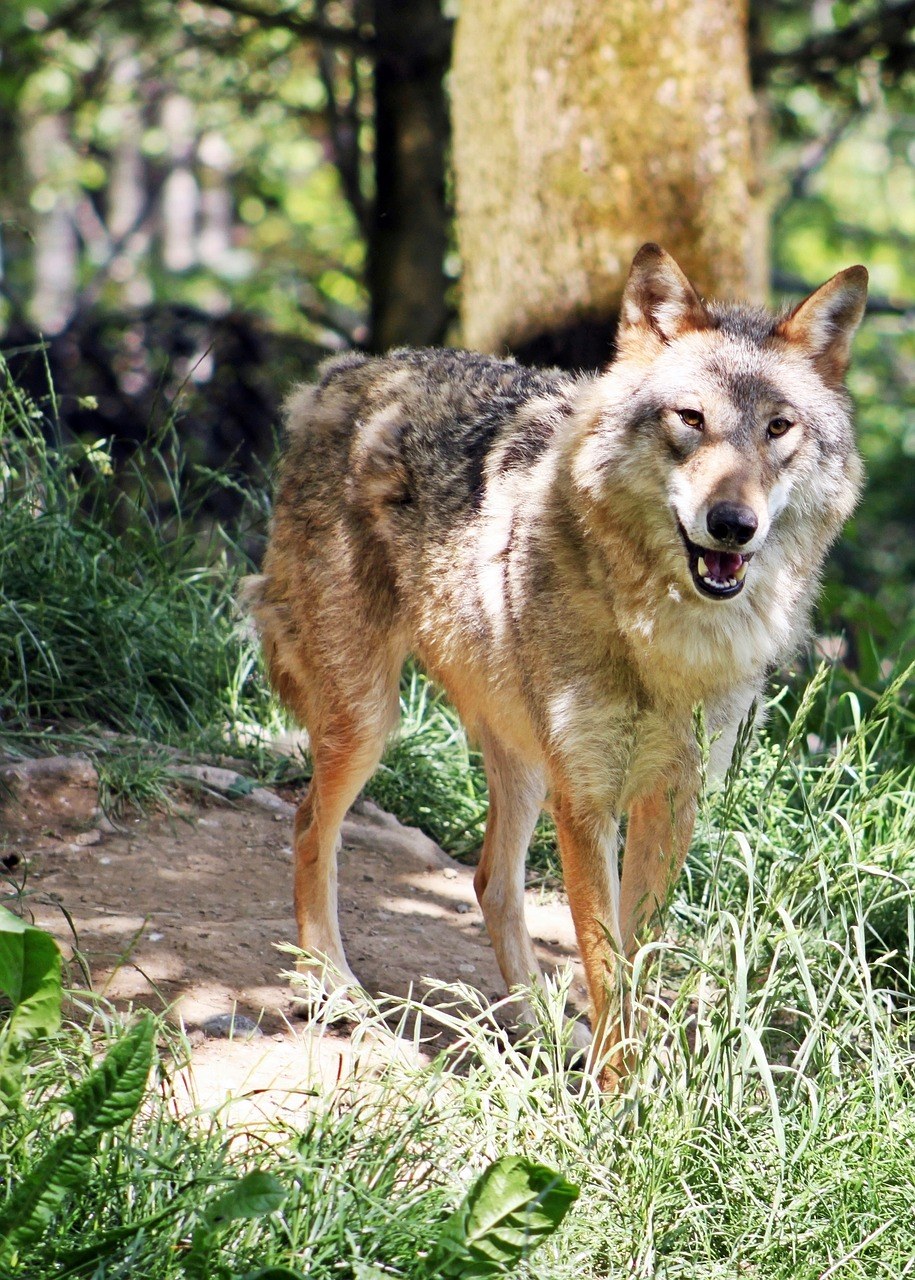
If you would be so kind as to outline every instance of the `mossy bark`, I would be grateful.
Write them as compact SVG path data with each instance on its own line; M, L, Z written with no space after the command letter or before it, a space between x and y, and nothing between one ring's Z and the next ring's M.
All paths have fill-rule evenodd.
M719 296L763 297L768 258L751 149L752 97L749 80L745 3L729 0L552 0L549 5L531 5L522 0L462 0L456 35L451 88L458 231L462 260L462 340L473 348L496 350L534 344L551 334L612 325L631 258L641 244L654 239L673 254L701 291Z

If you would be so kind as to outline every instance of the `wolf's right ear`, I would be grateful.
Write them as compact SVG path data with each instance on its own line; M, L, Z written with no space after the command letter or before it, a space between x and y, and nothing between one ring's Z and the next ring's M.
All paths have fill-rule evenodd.
M647 340L651 348L670 341L687 331L710 327L710 318L696 291L672 257L656 244L649 243L642 246L634 258L621 303L617 340L618 351L635 353Z
M869 274L863 266L856 265L839 272L797 306L776 328L776 334L807 351L826 383L841 384L848 367L852 340L865 312Z

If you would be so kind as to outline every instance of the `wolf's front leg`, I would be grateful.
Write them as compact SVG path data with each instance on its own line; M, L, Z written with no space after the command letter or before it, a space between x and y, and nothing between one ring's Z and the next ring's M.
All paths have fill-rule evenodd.
M481 857L474 878L475 890L508 991L542 981L542 973L524 920L525 864L529 843L545 797L546 785L543 770L526 764L510 751L487 729L481 735L489 792L489 809ZM530 1010L523 1010L525 1020L532 1021Z
M613 1089L626 1071L624 1049L626 1008L623 992L624 975L620 963L622 952L619 915L620 889L618 870L618 827L615 819L594 811L567 792L555 795L553 805L565 883L589 990L593 1036L591 1062L600 1066L602 1088Z
M688 852L696 814L699 785L699 760L690 758L671 771L648 793L633 801L630 807L622 871L620 906L621 937L624 955L630 962L645 938L658 936L669 899Z
M546 780L542 767L527 764L488 729L484 729L481 736L489 790L489 810L482 853L474 878L475 889L504 981L509 991L543 983L543 976L525 920L525 864L530 840L546 795ZM520 998L514 1010L517 1030L527 1030L537 1026L537 1018L526 996ZM586 1024L576 1021L568 1028L572 1051L586 1049L591 1041Z

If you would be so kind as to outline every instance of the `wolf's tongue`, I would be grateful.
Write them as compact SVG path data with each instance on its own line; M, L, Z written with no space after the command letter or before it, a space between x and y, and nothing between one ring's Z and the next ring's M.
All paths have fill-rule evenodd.
M731 578L735 577L743 562L743 557L740 553L703 550L703 556L708 572L708 576L715 580L726 581Z

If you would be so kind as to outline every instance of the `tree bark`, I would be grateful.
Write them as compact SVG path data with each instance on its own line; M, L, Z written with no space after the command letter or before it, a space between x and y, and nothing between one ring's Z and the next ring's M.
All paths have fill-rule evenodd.
M449 125L442 83L450 50L451 25L442 15L439 0L375 0L376 193L369 242L369 285L372 302L371 347L378 352L399 344L426 345L441 341L448 319L444 265L448 219L444 171Z
M598 365L606 360L621 293L632 256L641 244L654 239L672 253L700 290L712 295L763 298L767 271L765 221L755 185L751 141L752 96L749 79L745 4L740 0L558 0L532 6L520 0L461 0L452 71L452 117L459 245L463 262L461 316L464 343L488 351L508 349L569 365Z

